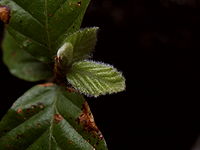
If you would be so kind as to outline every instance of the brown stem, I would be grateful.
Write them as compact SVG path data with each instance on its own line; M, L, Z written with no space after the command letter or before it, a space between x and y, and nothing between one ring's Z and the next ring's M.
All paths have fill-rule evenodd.
M54 77L53 82L59 85L63 85L61 86L65 85L66 81L66 78L67 68L66 68L61 65L61 61L59 57L56 56L55 58L54 73Z

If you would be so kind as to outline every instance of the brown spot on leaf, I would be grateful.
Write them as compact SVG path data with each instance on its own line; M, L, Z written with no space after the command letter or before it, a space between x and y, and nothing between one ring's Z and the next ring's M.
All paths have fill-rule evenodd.
M16 55L16 51L15 51L11 53L12 57L15 57Z
M59 114L55 114L54 117L54 122L57 123L58 123L63 120L63 117Z
M43 103L38 103L38 107L41 109L43 109L45 107Z
M82 3L82 1L81 0L75 3L70 3L68 4L72 6L76 6L80 7Z
M69 144L73 144L73 143L70 139L68 142Z
M19 114L22 113L22 109L20 108L18 109L17 110L18 115Z
M29 109L28 107L26 110L26 113L30 113L31 111L30 107Z
M37 86L46 87L53 86L55 84L51 83L46 83L44 84L40 84Z
M76 5L81 6L81 3L83 2L80 1L76 3L78 4Z
M38 107L35 105L31 105L31 109L36 109Z
M0 20L7 24L9 23L10 17L10 9L6 6L0 6Z
M83 125L84 129L89 132L92 133L100 139L103 139L103 135L102 134L98 128L95 123L94 118L90 110L88 103L85 101L82 106L82 113L78 118L78 123L82 125Z
M42 126L40 125L42 124L38 123L35 125L39 128Z
M20 139L24 137L23 136L22 134L18 134L16 137L16 139Z
M71 93L77 92L77 90L73 88L69 87L67 87L67 91Z

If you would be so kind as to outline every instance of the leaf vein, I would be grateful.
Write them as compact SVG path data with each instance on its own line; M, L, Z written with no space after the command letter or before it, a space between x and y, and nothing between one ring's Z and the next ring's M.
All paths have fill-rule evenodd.
M16 5L22 9L28 14L39 24L43 27L44 27L44 26L41 21L36 18L31 12L23 7L15 0L12 1L16 4Z
M56 12L53 12L52 17L58 12L67 1L68 0L64 0L66 1L63 1L59 7L54 11Z
M42 43L28 36L24 33L22 33L13 27L11 26L8 27L11 28L16 32L21 35L27 38L41 46L45 48L49 48L47 47ZM17 41L18 41L12 34L9 30L8 31L13 38ZM20 43L20 45L21 45L21 44Z
M52 52L51 48L51 44L49 32L49 26L48 21L49 23L48 16L48 8L47 10L48 1L47 0L43 1L45 2L44 7L45 5L45 30L47 35L48 47L50 52Z

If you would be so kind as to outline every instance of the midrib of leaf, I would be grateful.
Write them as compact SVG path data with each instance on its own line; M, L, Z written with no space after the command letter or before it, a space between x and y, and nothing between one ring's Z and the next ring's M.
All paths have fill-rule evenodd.
M54 114L58 114L62 116L63 117L63 121L64 120L70 124L70 126L72 126L73 128L81 137L82 138L85 140L83 136L78 132L76 128L73 127L70 122L67 121L65 117L64 119L64 116L59 113L58 109L56 104L58 100L58 96L56 96L54 97L54 101L52 105L52 106L54 110ZM50 123L51 124L49 130L50 131L49 135L50 133L49 138L49 150L52 150L51 145L51 140L54 140L58 147L61 149L59 145L56 140L56 138L52 135L53 131L54 121L53 123L54 119L54 117L53 115ZM61 94L59 90L60 89L55 89L55 90L57 93L58 94L60 93L61 95L62 93ZM77 107L73 102L72 100L68 100L74 105ZM92 147L94 148L95 147L88 142L91 146Z
M62 38L65 37L63 36L69 35L72 33L68 33L68 30L72 28L74 24L73 22L64 33L58 36L55 43L59 43L59 41L64 42L60 40L66 40ZM79 17L83 16L85 11L87 10L85 9L81 10L80 12L76 17L74 22L76 22L79 18ZM57 9L58 11L62 6L62 5ZM65 4L66 0L65 2L62 4ZM81 20L83 19L82 17Z
M34 39L28 36L23 33L20 32L13 27L11 26L8 27L11 28L16 32L21 35L28 38L32 41L45 48L49 48L47 47L42 43L38 41L37 41ZM8 31L12 37L14 40L15 38L15 40L18 44L20 46L22 45L18 43L18 39L17 41L16 38L11 34L9 30Z
M68 30L73 26L73 22L66 31L67 32L65 32L57 37L57 39L55 43L59 42L60 40L65 40L63 39L62 39L64 35L70 35L72 33L68 33ZM76 17L76 21L80 16L82 15L77 15ZM63 42L64 41L62 41L62 42Z
M43 136L45 133L46 132L48 131L48 127L45 131L44 129L44 133L43 131L42 134L38 137L37 138L37 139L33 140L33 141L26 149L26 150L30 148L37 140L38 139Z
M58 11L59 11L66 2L68 0L66 0L64 1L63 2L53 13L52 16L53 18L54 16L57 12Z
M57 150L61 150L61 149L56 140L54 136L52 136L52 140L55 142L57 149ZM51 149L50 148L50 150L51 150Z
M106 82L101 78L100 78L96 75L90 75L92 74L88 71L83 70L85 69L80 69L79 67L79 71L77 68L76 71L72 71L76 74L85 74L83 75L88 76L92 79L95 79L99 81L105 85L109 85L107 84L111 85L110 82L106 81ZM113 90L112 86L106 86L111 90Z
M16 5L22 9L36 21L40 26L44 27L44 26L41 22L40 20L39 20L31 13L26 9L23 7L17 2L15 1L17 0L12 0L12 2L16 4ZM23 36L24 36L35 42L41 46L45 47L46 48L48 47L44 46L46 45L37 40L32 38L33 37L28 36L24 33L22 33L17 30L12 26L8 26L11 28ZM13 36L12 36L13 38L15 37ZM17 41L16 38L15 40Z
M44 26L41 22L41 21L36 18L32 13L20 5L16 0L12 0L16 5L22 9L27 13L35 20L42 26Z
M49 32L49 26L48 21L49 23L48 18L48 11L47 7L48 5L48 1L46 0L44 0L44 4L45 2L44 6L45 8L44 7L45 11L45 28L47 36L48 46L50 53L52 52L51 44Z
M53 88L54 95L53 99L53 103L50 105L46 107L45 108L44 110L40 111L29 118L25 121L15 127L8 132L10 132L20 126L23 125L24 122L28 121L33 118L40 113L44 112L47 109L53 109L53 113L54 112L50 121L50 126L45 129L47 130L45 130L35 139L33 139L33 140L26 149L27 149L33 145L42 135L43 137L43 134L49 130L49 138L48 140L49 146L48 150L52 150L52 141L53 139L59 149L62 150L62 149L59 145L52 133L53 133L54 121L54 115L57 114L61 115L65 121L69 123L69 125L73 128L75 132L79 134L78 135L85 140L85 138L78 132L76 128L74 128L72 124L68 121L67 120L64 116L59 113L57 106L57 102L59 99L57 95L59 95L63 93L60 90L60 88L55 88L54 90ZM73 103L73 101L68 98L69 101L76 107L77 107L77 105ZM20 108L18 107L22 107L21 108L25 106L25 105L21 106L18 106L14 109ZM93 147L93 148L95 147L88 142L87 143ZM46 92L50 92L52 91L48 91ZM41 95L37 96L40 97L40 96ZM28 104L30 104L29 102Z
M51 55L53 55L51 54L55 52L54 48L58 47L56 45L55 47L53 43L55 43L59 42L58 44L60 43L64 35L68 34L70 28L72 27L73 23L67 28L65 32L59 35L57 36L59 37L55 37L56 41L51 41L51 37L49 31L49 25L48 8L48 0L44 0L44 8L45 20L45 24L40 21L40 20L36 18L38 17L35 17L33 13L32 13L22 5L18 2L16 0L12 0L15 4L23 10L29 15L42 27L44 27L45 31L43 32L46 32L47 42L47 46L43 43L42 43L36 39L31 38L31 37L26 35L26 33L22 33L16 30L12 27L12 29L13 29L24 36L35 42L41 46L43 46L43 47L48 49ZM56 12L60 10L65 3L69 1L65 0L55 11L51 17L52 19L53 17L56 13ZM76 21L81 15L79 12L78 15L74 17ZM85 10L85 9L81 9L80 12L86 11Z
M58 145L54 136L52 135L53 131L53 127L54 123L53 124L54 119L53 115L52 118L50 122L50 125L49 132L50 130L49 135L49 150L51 150L51 140L54 139L56 144ZM58 109L57 109L56 105L58 98L57 96L54 97L54 101L52 105L54 106L52 106L54 110L54 114L58 113Z

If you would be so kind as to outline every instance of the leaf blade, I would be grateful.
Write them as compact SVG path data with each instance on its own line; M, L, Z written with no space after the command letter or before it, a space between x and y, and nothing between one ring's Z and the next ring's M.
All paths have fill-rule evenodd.
M75 149L80 150L93 150L94 148L97 150L107 150L106 143L97 127L91 126L88 121L91 121L92 117L88 106L82 96L74 92L70 93L66 89L53 84L42 84L34 87L28 91L14 103L10 110L4 117L0 123L0 146L2 150L6 149L7 150L23 150L27 149L31 150L44 148L44 150L54 149L57 150L62 150L66 149L73 150ZM91 118L88 120L82 120L88 118L83 116L85 115ZM87 113L86 110L81 107L87 106ZM16 123L10 124L12 120ZM6 133L2 131L7 130ZM94 125L94 122L91 123Z
M6 34L3 41L3 50L4 48L3 58L4 62L8 67L11 73L21 79L33 82L33 81L37 81L46 79L51 77L52 75L51 69L49 65L43 63L37 60L21 48L20 47L9 33L6 33Z
M74 49L73 54L73 62L74 62L86 59L90 57L90 53L94 50L97 40L97 32L99 28L98 27L94 27L92 28L85 28L74 33L68 36L64 42L68 42L72 44Z
M83 93L90 96L94 96L96 97L100 95L110 94L118 92L125 90L125 79L121 73L116 70L116 69L109 65L104 64L91 61L81 61L73 64L71 69L67 75L67 78L70 84L78 90Z
M90 0L82 0L80 6L76 4L81 1L77 0L44 0L38 1L40 0L29 2L31 1L17 0L1 0L0 5L9 7L11 11L11 17L7 29L18 41L17 42L21 45L24 45L24 49L39 60L45 62L51 62L57 51L57 50L62 43L66 35L79 29L85 12ZM25 44L27 40L32 41L27 44Z

